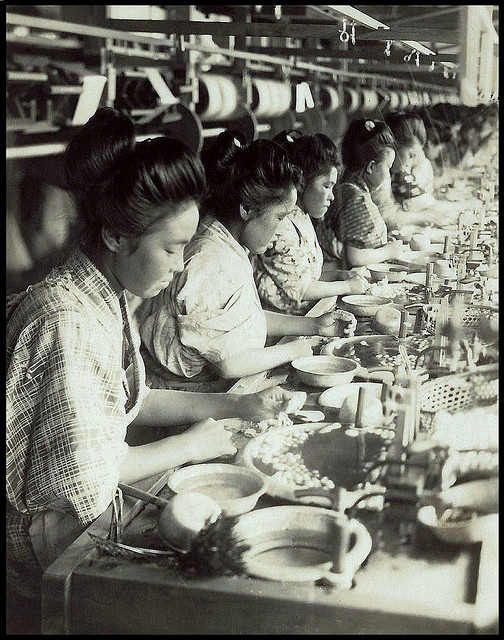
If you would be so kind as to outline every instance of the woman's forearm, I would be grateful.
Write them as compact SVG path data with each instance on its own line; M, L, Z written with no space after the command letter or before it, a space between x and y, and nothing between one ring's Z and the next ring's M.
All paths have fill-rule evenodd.
M316 319L304 316L296 316L269 311L265 311L265 315L267 323L267 333L268 337L298 336L309 335L315 335L317 328Z
M328 297L348 294L351 289L350 281L332 281L332 282L316 280L312 280L307 289L303 297L304 300L317 300Z
M151 389L144 400L137 417L132 424L136 426L159 426L166 427L192 424L210 417L217 419L241 416L241 406L244 396L222 393L204 393L157 389Z
M274 368L290 362L296 357L296 349L292 342L285 343L259 349L250 349L219 363L216 368L222 377L234 379L270 370Z
M129 447L120 469L119 480L124 483L134 483L140 480L165 471L191 461L191 453L187 443L187 439L183 434L171 436L158 441L134 447Z
M349 265L353 267L362 266L378 263L389 260L391 257L391 247L389 243L381 247L372 249L358 248L347 245L346 248L346 254Z

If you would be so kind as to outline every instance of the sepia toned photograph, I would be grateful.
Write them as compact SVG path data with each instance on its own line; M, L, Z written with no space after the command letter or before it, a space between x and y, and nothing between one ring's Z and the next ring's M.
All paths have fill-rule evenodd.
M6 635L499 635L499 547L499 5L18 5L4 4L6 31Z

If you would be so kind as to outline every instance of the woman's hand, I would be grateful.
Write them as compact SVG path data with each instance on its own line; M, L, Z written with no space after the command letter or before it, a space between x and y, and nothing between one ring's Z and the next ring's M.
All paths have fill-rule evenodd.
M304 403L306 399L306 394L299 395L302 392L291 392L277 386L255 393L242 396L242 402L241 404L242 410L240 415L241 419L259 421L267 419L277 418L280 412L291 413L295 413Z
M357 325L357 321L355 317L352 313L338 309L322 315L316 318L317 324L317 335L325 337L331 337L340 336L351 337L353 336Z
M195 463L213 459L225 455L233 455L238 451L232 440L232 432L226 428L226 420L221 420L217 421L212 418L207 419L197 423L184 432L181 437L186 441L188 460Z
M365 293L370 287L370 283L366 280L356 274L355 278L346 281L347 289L347 294L357 295Z
M387 244L390 259L399 258L402 254L404 250L402 241L398 239L395 239Z

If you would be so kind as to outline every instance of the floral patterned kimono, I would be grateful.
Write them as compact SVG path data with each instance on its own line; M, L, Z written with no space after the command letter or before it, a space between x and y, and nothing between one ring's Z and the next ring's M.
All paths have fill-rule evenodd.
M254 277L261 300L266 308L276 311L285 312L296 315L304 315L309 308L313 305L313 301L303 301L304 295L311 281L319 279L322 273L323 261L323 255L310 216L297 207L294 211L283 219L273 240L273 245L264 254L253 257Z
M434 186L434 174L432 164L425 155L409 171L402 171L392 174L392 191L397 202L406 210L419 210L434 204L434 198L432 194Z
M194 237L186 247L184 271L177 275L168 287L153 298L145 301L138 310L139 329L142 340L149 383L155 388L172 387L173 378L201 381L216 378L212 365L249 349L265 347L267 330L265 317L253 278L252 268L247 252L221 223L208 215L200 223Z

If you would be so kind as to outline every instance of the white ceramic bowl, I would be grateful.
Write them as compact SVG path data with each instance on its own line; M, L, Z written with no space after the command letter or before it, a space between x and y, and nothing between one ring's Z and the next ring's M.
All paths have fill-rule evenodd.
M341 298L339 305L342 309L346 310L358 316L369 317L373 317L378 309L384 306L388 306L392 304L392 299L380 296L368 295L348 295Z
M178 469L169 477L167 484L175 493L186 492L199 493L210 497L217 503L226 515L231 516L242 514L254 508L260 496L266 492L266 484L264 478L257 472L237 465L214 463L192 465Z
M367 266L373 280L373 281L377 282L385 278L390 282L400 282L404 280L407 275L407 269L395 264L381 263L379 264L372 264Z
M310 356L297 359L292 362L292 366L296 371L299 379L307 385L326 388L351 382L359 369L360 365L352 359L339 357L318 355L319 356Z
M356 520L349 520L346 515L322 508L309 506L276 506L257 510L241 516L235 528L235 533L251 548L243 555L249 575L277 581L290 581L295 582L312 581L324 578L344 588L350 588L353 576L370 553L372 546L372 539L364 525Z
M464 544L482 541L486 534L493 529L496 530L498 526L498 514L489 514L476 517L467 520L448 522L440 524L433 506L428 505L418 509L417 518L419 522L430 530L440 539L446 542L456 544Z

